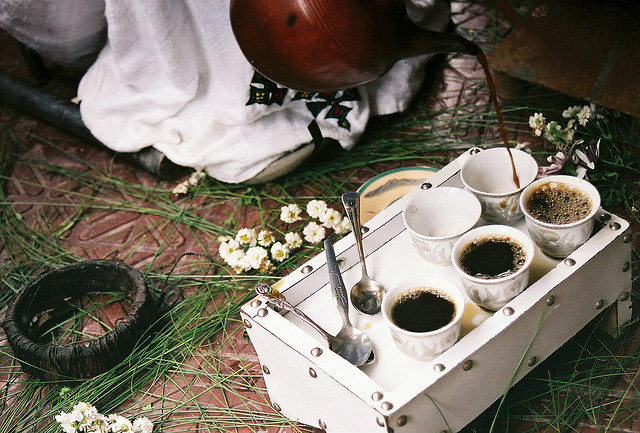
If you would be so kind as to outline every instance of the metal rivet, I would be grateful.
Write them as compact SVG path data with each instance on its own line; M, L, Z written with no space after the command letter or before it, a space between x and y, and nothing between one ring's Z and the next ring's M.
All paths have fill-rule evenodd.
M444 365L439 363L440 364L435 364L433 368L436 372L441 372L445 370L445 366Z
M262 372L263 370L264 374L270 374L270 372L269 368L265 365L262 366Z
M631 242L632 238L632 236L630 232L623 237L623 241L625 244Z
M555 302L555 297L556 296L552 295L547 298L546 303L547 306L552 306Z
M273 407L276 411L280 412L281 411L281 407L276 403L273 403Z
M386 411L391 411L389 410L393 409L393 404L389 402L384 402L381 404L381 408Z
M363 234L368 232L369 230L369 228L365 226L362 226L361 229L361 231Z
M629 292L625 292L620 296L619 301L623 302L628 300L629 298Z
M473 366L473 362L472 360L468 360L464 362L462 368L465 372L466 371L470 370Z
M596 309L601 309L604 305L604 301L605 300L601 299L597 301L596 305Z
M260 299L254 299L251 303L250 305L255 308L259 307L261 304L262 303Z
M302 273L305 274L306 274L312 271L313 269L313 267L309 265L305 265L301 270Z
M515 313L514 312L513 308L509 307L505 307L503 310L503 314L506 316L510 316Z
M377 424L382 427L385 427L386 424L385 423L384 418L379 416L376 419Z
M383 394L380 392L374 392L371 397L373 401L379 401L383 398Z
M317 347L311 350L311 352L312 356L317 357L319 357L323 352L323 350L321 348Z
M627 272L630 268L630 263L631 262L627 261L623 264L622 270L624 271L622 272Z
M309 368L309 374L312 378L316 378L317 377L317 373L316 372L313 368Z
M537 358L536 356L532 356L529 360L528 362L528 366L532 367L533 366L537 363Z
M432 184L428 182L424 182L426 183L421 184L420 188L423 190L427 190L431 188L432 186Z
M244 326L247 328L251 328L252 326L251 322L247 319L246 318L243 322Z
M268 310L266 308L262 308L257 311L257 315L260 317L264 317L268 314Z
M612 230L618 230L622 227L621 226L618 222L612 222L609 224L609 228Z
M337 258L337 263L339 268L345 267L344 266L346 262L347 261L343 258L339 258L338 260Z
M394 433L394 429L390 427L387 428L387 433Z
M611 219L611 215L609 214L601 214L599 217L600 220L604 222L605 221L609 221L607 220Z
M407 422L407 416L403 415L399 417L398 417L396 421L396 424L399 426L404 426Z
M575 265L576 263L576 261L572 258L567 258L563 261L566 266L570 267Z
M480 152L482 150L479 148L474 148L470 149L469 153L472 155L474 155Z
M324 430L326 430L327 427L325 423L320 419L318 422L320 428Z

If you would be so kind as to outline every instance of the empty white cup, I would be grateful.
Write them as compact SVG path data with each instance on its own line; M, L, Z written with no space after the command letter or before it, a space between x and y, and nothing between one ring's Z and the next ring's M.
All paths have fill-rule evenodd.
M409 200L402 213L403 221L410 234L413 245L421 257L427 261L439 265L451 265L451 250L456 240L464 233L473 228L480 219L481 211L480 203L474 195L459 188L449 187L438 187L426 190L417 189L412 192Z
M514 182L511 161L507 149L502 147L483 150L471 156L464 164L460 172L461 180L465 187L479 199L482 206L482 218L487 221L504 224L510 224L521 218L523 214L519 204L519 198L522 190L536 178L538 171L538 167L534 158L526 152L515 149L511 149L520 185L519 189Z

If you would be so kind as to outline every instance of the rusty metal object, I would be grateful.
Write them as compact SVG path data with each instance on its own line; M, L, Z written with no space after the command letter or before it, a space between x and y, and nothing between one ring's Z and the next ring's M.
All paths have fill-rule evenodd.
M105 148L104 144L95 138L84 124L80 115L78 105L3 71L0 71L0 100L11 106L78 138L83 140L93 145ZM130 163L136 164L151 173L165 179L174 179L183 173L184 168L173 163L162 153L150 146L137 152L117 154Z
M640 72L640 19L640 8L627 1L608 2L568 0L541 0L523 19L527 28L518 27L500 44L491 57L490 65L500 76L506 90L515 86L508 79L520 80L541 85L568 95L635 116L640 116L640 82L636 79Z

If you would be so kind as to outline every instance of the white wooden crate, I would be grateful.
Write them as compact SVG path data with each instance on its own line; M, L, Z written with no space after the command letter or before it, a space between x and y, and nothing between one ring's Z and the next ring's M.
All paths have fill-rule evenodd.
M241 313L246 330L261 362L268 392L274 407L291 419L324 429L330 433L367 433L391 431L413 433L457 432L488 407L507 390L602 311L609 311L612 332L631 318L631 274L629 267L631 252L629 223L601 209L593 236L565 260L551 259L536 248L529 287L496 313L485 312L467 300L462 326L462 338L451 348L429 362L416 361L401 353L394 343L380 314L367 316L350 307L351 322L370 336L375 354L374 362L358 369L328 349L320 336L312 329L291 314L280 314L269 307L260 297L242 306ZM363 243L370 276L390 289L411 275L436 275L459 282L453 268L432 265L418 256L403 225L401 214L406 198L402 198L367 222ZM331 296L325 257L322 252L273 285L290 301L333 335L341 328L341 321ZM349 234L334 245L347 290L360 279L360 269L353 235ZM445 186L462 187L458 173L465 160L478 149L471 149L425 181L432 187ZM523 218L514 226L526 232Z

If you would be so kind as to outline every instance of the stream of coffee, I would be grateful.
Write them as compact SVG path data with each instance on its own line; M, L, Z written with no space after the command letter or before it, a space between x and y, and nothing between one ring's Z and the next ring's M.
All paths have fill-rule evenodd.
M503 142L508 152L512 168L513 180L517 188L520 188L520 181L516 169L512 153L509 145L507 132L504 123L503 116L500 105L497 99L496 87L489 70L488 61L484 52L477 46L477 51L476 58L481 65L484 71L490 94L490 100L493 104L497 114L500 132Z

